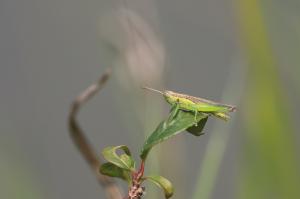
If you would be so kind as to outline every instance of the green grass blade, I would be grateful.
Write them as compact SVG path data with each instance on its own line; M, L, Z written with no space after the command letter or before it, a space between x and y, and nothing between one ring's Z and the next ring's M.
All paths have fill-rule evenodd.
M200 169L198 173L197 178L195 185L195 191L192 198L195 199L207 199L211 198L217 179L218 173L220 169L221 165L231 134L232 127L235 123L235 116L233 120L228 123L220 122L216 121L211 132L209 132L211 135L208 142L203 159L201 163ZM245 82L244 82L246 70L241 61L237 60L233 65L230 70L230 76L226 79L228 79L222 95L222 101L229 101L233 103L238 105L244 90ZM241 106L238 106L237 117L240 115Z
M243 145L242 164L239 195L238 198L244 199L289 198L300 198L300 176L295 144L294 140L295 132L291 125L289 114L284 96L282 85L278 76L278 69L277 63L272 51L263 17L262 9L259 1L253 0L243 0L237 2L239 10L239 17L243 36L243 40L247 53L250 66L249 71L249 85L245 102L246 112L245 122L246 126L245 144Z

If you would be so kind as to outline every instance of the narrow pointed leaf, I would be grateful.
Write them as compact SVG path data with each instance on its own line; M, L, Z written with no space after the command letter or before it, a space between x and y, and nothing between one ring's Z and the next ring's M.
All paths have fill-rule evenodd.
M134 161L131 156L130 152L127 146L123 145L119 145L121 146L106 147L102 152L103 155L106 160L111 163L121 168L128 170L134 170ZM124 151L124 154L123 154L119 156L116 152L119 148L120 149Z
M106 175L111 177L115 177L120 178L129 182L131 181L130 176L130 171L123 169L109 162L102 164L99 171L100 171L101 174Z
M172 110L168 118L159 124L159 125L153 133L148 137L143 146L140 156L142 159L146 159L147 156L152 147L161 142L168 139L173 136L178 134L183 131L195 125L195 121L199 123L200 120L205 119L209 116L208 115L204 113L198 113L197 116L196 121L195 119L195 115L193 112L189 112L176 109L177 108L172 108ZM203 127L205 123L201 126Z
M161 176L153 175L149 175L151 176L147 176L143 179L145 180L149 180L158 186L163 189L164 193L166 198L169 198L173 195L174 191L174 190L173 186L169 180Z

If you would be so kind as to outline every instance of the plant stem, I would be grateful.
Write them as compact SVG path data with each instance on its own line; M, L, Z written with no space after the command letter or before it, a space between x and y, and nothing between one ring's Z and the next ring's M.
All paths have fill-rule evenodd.
M106 193L108 199L122 199L122 191L111 178L100 174L99 170L101 163L100 159L97 156L93 148L84 134L84 132L81 128L76 119L78 113L82 105L86 103L90 99L104 86L108 79L112 70L108 69L100 78L99 81L91 85L78 96L73 102L70 109L69 118L68 122L70 134L72 140L79 150L84 158L91 168L96 175L99 183L104 189Z
M142 187L141 184L143 180L142 179L144 174L144 170L145 164L144 160L142 160L139 170L137 172L133 172L132 177L132 184L128 191L128 194L127 199L141 199L144 193L145 187Z

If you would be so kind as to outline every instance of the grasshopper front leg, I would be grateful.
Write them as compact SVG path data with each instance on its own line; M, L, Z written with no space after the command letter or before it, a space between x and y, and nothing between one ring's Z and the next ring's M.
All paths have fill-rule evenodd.
M174 105L173 103L173 106L172 106L168 120L168 122L172 121L173 118L176 117L177 113L178 115L179 108L179 104L177 101Z
M198 126L197 116L198 114L198 110L194 110L195 114L194 113L194 118L195 126Z

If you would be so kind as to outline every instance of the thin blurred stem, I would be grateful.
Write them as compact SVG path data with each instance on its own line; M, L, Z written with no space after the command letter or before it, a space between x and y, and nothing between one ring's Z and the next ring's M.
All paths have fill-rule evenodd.
M122 191L111 178L105 176L99 173L99 168L101 164L100 160L97 156L94 150L84 134L76 119L78 113L82 105L86 103L89 100L104 86L108 79L112 70L108 69L100 78L97 82L91 85L78 96L73 102L71 106L69 117L69 127L70 135L74 143L77 147L95 174L99 183L104 189L106 193L108 199L122 199Z
M211 198L214 186L216 183L217 174L221 164L229 139L231 133L230 130L233 124L233 119L227 124L220 122L216 123L213 129L210 133L211 135L204 157L202 161L201 169L199 172L195 188L195 192L192 199L207 199ZM239 103L242 92L244 85L245 67L240 64L234 64L231 70L231 73L226 86L225 85L223 96L223 101L229 102L236 105Z
M145 53L138 46L137 38L141 39L146 45L149 49L151 53L156 53L154 49L152 49L152 45L150 45L149 40L143 32L141 32L139 28L138 29L132 20L132 19L127 13L126 16L126 21L127 21L130 33L129 38L129 42L133 49L135 53L136 58L140 64L140 65L144 65L145 63L143 54ZM146 99L145 104L145 116L147 116L147 118L145 118L144 125L144 135L145 139L147 138L149 130L150 131L152 131L152 123L154 122L148 122L151 121L155 121L154 117L155 118L160 117L161 114L160 109L153 109L153 107L159 107L160 104L155 101L154 100L150 101ZM160 168L160 166L158 158L158 152L152 151L152 155L148 157L148 162L147 167L153 172L159 172ZM147 195L147 197L151 198L155 198L158 197L158 192L154 189L150 189ZM126 0L122 0L123 7L127 10L131 10L130 6L130 2Z

